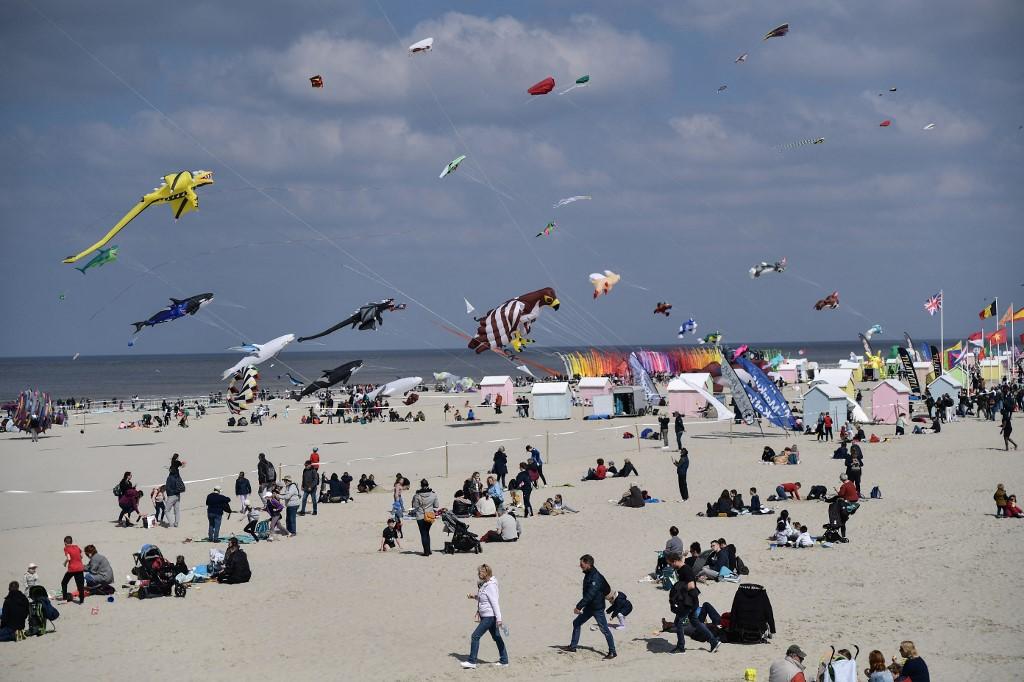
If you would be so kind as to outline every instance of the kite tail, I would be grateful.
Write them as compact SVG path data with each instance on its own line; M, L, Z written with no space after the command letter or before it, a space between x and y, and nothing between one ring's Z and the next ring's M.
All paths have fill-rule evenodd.
M78 270L79 271L84 275L86 270L86 266L82 266L84 267L75 267L74 269Z
M145 327L146 323L147 322L143 321L141 322L136 322L132 323L135 328L135 334L138 334Z

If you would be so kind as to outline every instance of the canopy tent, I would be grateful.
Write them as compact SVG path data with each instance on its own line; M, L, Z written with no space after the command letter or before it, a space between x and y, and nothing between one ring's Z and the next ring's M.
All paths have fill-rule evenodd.
M909 415L909 403L910 389L900 381L893 379L887 379L877 384L871 391L871 411L873 419L878 422L888 424L895 424L900 414Z
M571 394L568 382L540 382L533 385L531 392L532 400L531 412L534 420L551 420L570 419L572 410Z

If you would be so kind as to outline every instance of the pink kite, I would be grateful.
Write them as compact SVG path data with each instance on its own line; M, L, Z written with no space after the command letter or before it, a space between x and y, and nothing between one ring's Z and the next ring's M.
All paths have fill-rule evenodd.
M889 127L891 124L891 120L886 120L882 121L879 125L881 127Z
M550 93L555 88L555 81L553 77L549 77L535 84L528 89L528 93L531 95L542 95Z

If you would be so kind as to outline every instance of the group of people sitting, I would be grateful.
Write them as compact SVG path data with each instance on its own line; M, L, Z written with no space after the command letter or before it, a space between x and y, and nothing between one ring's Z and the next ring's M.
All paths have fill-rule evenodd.
M623 467L619 470L613 461L609 461L606 465L604 458L597 458L595 467L589 469L586 475L580 479L583 481L598 480L604 480L609 477L626 477L631 474L639 476L639 473L635 466L628 458L624 459Z
M769 446L764 447L761 459L762 463L782 465L795 465L800 463L800 455L797 444L794 444L783 449L781 453L776 454L773 448Z
M809 533L808 527L790 518L788 510L783 510L780 514L776 526L775 536L768 538L779 546L794 547L804 548L813 546L815 541Z
M690 544L688 553L683 550L683 541L679 536L679 529L673 525L669 530L670 536L663 551L659 552L655 575L664 579L669 576L667 557L674 555L685 557L684 562L692 571L698 582L718 581L739 582L739 575L749 573L735 546L722 538L712 540L708 550L703 550L700 543L695 541Z
M999 483L993 498L997 507L996 514L996 518L1024 518L1024 513L1018 504L1016 495L1008 494L1003 483Z
M745 504L743 497L736 489L722 490L721 494L717 501L707 503L706 512L698 513L699 516L718 517L732 517L750 514L754 515L773 514L773 509L762 506L757 489L753 487L749 489L750 495L750 505Z

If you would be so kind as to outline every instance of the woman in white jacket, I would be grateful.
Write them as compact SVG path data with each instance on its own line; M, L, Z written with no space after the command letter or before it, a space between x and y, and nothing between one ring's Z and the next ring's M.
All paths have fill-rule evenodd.
M489 565L483 564L478 569L478 589L476 594L466 595L470 599L474 599L477 603L477 618L479 622L471 637L471 650L468 659L460 664L463 668L472 669L477 667L477 658L480 640L485 632L489 632L497 645L499 656L499 662L494 665L503 667L508 665L508 657L506 648L501 635L502 618L499 603L499 592L497 582Z

